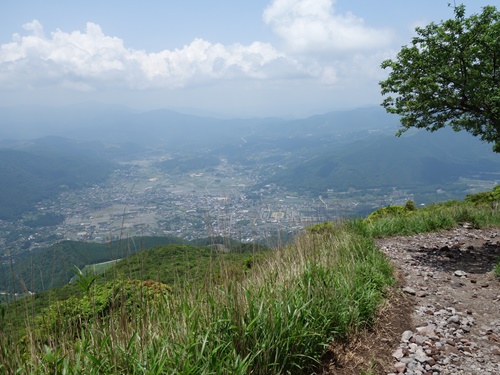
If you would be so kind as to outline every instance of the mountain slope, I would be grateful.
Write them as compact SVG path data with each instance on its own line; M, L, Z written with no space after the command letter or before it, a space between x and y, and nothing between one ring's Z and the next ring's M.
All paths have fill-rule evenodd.
M12 290L12 280L15 280L14 290L18 292L23 291L24 287L32 291L37 292L62 286L68 283L72 276L74 267L83 268L85 265L99 263L126 257L139 251L161 245L185 243L182 239L171 237L145 237L143 238L132 238L122 241L115 241L111 243L93 243L73 241L64 241L47 248L41 248L14 258L12 271L8 264L0 265L0 290Z
M466 134L443 130L432 134L422 131L406 134L400 138L382 135L339 146L329 152L293 165L269 178L265 183L275 183L286 187L291 190L321 192L331 189L342 191L352 188L356 189L387 188L396 186L400 188L413 188L423 186L445 185L454 182L461 177L472 177L480 175L484 178L488 174L496 174L500 169L500 157L492 152L491 147Z
M13 220L20 217L24 213L31 210L35 204L41 200L52 197L67 188L77 188L97 183L105 179L114 168L114 164L104 159L89 148L78 147L78 142L57 138L48 138L29 142L14 142L9 144L3 143L0 149L0 174L2 178L2 184L0 184L0 220Z

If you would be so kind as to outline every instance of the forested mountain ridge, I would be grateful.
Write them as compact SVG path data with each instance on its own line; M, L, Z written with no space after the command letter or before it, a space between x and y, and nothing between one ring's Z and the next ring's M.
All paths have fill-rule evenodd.
M124 258L141 250L161 245L183 243L187 243L181 239L173 237L146 237L144 238L131 238L121 241L112 241L108 243L95 243L76 241L62 241L47 248L40 248L14 257L12 266L6 263L1 266L0 271L4 274L0 278L0 290L14 290L20 293L24 287L31 291L37 292L66 285L73 275L74 267L82 268L86 265L109 261ZM14 274L15 285L12 286L11 272Z
M90 148L85 149L76 147L77 142L68 140L46 138L38 141L20 142L10 142L6 148L7 141L0 144L0 173L3 182L0 186L0 220L12 220L20 217L24 213L33 209L33 205L44 199L52 197L65 189L71 189L94 184L104 180L115 166L113 162L90 152Z
M433 134L423 131L417 131L398 138L385 134L359 140L333 149L310 159L292 164L286 168L278 171L263 183L275 183L291 190L325 192L329 189L344 191L350 189L389 189L393 187L416 190L445 188L463 178L497 179L500 168L500 160L496 154L492 153L489 145L481 142L465 133L456 133L450 130L442 130Z
M208 146L212 148L232 144L242 144L241 137L253 136L262 139L280 139L292 137L311 137L327 136L332 134L344 136L368 129L395 128L397 124L397 118L389 116L380 108L373 107L331 112L298 119L266 118L234 118L230 119L198 116L165 109L161 109L143 112L135 112L122 108L96 108L89 107L75 108L71 107L52 111L35 110L36 116L26 116L26 108L2 109L3 116L0 120L0 139L36 139L56 135L82 142L99 141L105 144L122 144L131 142L140 147L164 147L177 150L190 146Z

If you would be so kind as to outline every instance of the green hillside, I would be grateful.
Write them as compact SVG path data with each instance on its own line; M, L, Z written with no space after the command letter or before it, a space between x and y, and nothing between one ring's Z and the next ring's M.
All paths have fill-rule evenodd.
M174 256L179 253L181 258L187 254L184 250L202 249L193 258L203 258L207 256L211 258L214 253L248 254L264 251L266 247L250 244L243 244L238 241L225 238L209 238L195 240L191 242L175 237L164 236L166 237L135 237L108 243L99 243L72 241L63 241L48 248L42 248L14 257L12 267L8 264L0 265L0 290L6 290L18 292L28 291L37 292L60 287L68 283L74 275L73 271L75 266L82 270L85 266L120 259L125 259L115 267L120 272L135 279L144 279L141 275L133 274L133 269L140 269L153 279L158 280L157 276L162 275L161 281L170 283L163 277L169 273L168 269L157 270L164 264L170 264L170 261L165 263L161 257L167 254L161 253L156 260L152 260L156 255L155 251L150 253L146 250L160 246L171 245L181 246L169 248L173 253L167 253ZM170 259L174 265L179 265L177 261ZM173 249L182 249L177 252Z
M338 147L332 151L289 166L284 170L279 171L263 183L275 183L291 190L318 193L324 193L328 189L339 191L346 191L350 188L357 189L390 189L394 187L411 189L418 197L419 189L426 191L444 187L448 188L461 177L476 177L497 179L500 168L500 158L492 152L490 146L481 142L467 134L444 130L431 134L423 131L405 135L400 138L385 135L377 136Z
M264 259L264 253L270 251L266 247L250 244L242 244L238 241L226 239L198 240L199 245L194 245L173 237L148 237L139 239L130 239L127 251L119 252L117 243L112 244L116 257L120 252L123 259L115 261L100 261L109 258L109 245L67 241L43 251L28 259L19 259L14 268L14 277L19 283L19 292L25 292L20 284L20 280L26 280L46 287L40 290L34 289L37 293L33 308L37 313L51 305L51 299L63 301L76 296L83 297L83 292L77 284L80 277L75 266L86 276L91 277L97 274L96 285L103 285L121 280L155 281L164 284L177 291L185 287L187 282L200 286L207 281L215 283L228 276L235 279L241 279L251 268ZM8 279L12 277L10 268L5 267L0 275L0 279ZM217 242L227 244L222 246L228 251L220 251L212 249ZM36 278L31 280L29 274L35 274L38 269L43 280ZM141 249L131 248L132 244L141 241ZM50 269L52 273L44 272L45 269ZM58 256L51 259L50 254ZM22 319L16 323L22 325ZM90 266L97 263L97 267Z
M234 276L242 273L244 269L250 267L256 254L266 251L265 247L255 246L247 246L245 252L223 252L204 246L196 246L184 244L176 244L156 247L139 252L118 262L115 267L109 268L103 276L104 280L111 280L117 277L122 278L141 280L154 280L171 286L178 285L184 285L184 280L193 280L200 282L211 277L216 279L221 277L221 272L230 273ZM219 267L224 263L224 271Z
M0 268L0 290L13 290L20 293L26 289L35 292L51 289L65 285L74 275L72 271L75 266L81 269L87 265L124 258L141 250L151 248L155 246L170 244L184 243L185 241L175 237L143 237L127 239L104 244L73 241L64 241L47 248L41 248L14 258L14 263L11 270L9 264L3 264Z
M0 173L2 180L0 187L0 220L14 220L18 218L24 213L33 209L33 205L44 199L53 197L60 192L66 189L73 189L94 184L105 179L114 168L114 164L104 159L87 147L78 146L78 142L55 138L47 138L41 140L8 144L4 143L0 150Z

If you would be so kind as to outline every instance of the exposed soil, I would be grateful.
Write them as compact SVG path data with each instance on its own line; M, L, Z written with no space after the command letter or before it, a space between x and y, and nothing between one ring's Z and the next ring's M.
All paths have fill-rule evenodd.
M404 237L395 237L376 240L377 244L391 260L395 266L399 281L379 315L376 325L372 331L363 334L347 347L332 345L332 350L324 360L323 374L415 374L437 375L446 374L500 374L500 280L494 276L492 270L500 254L500 228L475 229L470 225L465 225L448 231Z

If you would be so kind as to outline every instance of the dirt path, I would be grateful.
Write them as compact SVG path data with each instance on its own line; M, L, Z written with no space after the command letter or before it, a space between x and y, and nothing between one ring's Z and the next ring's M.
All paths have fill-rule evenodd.
M468 224L452 230L408 237L396 237L377 240L377 244L389 257L400 272L401 284L395 292L388 305L382 312L375 330L363 336L343 354L339 354L340 361L333 361L333 355L327 374L361 374L361 368L371 367L374 373L387 374L423 374L427 375L460 374L500 375L500 280L491 273L496 260L500 255L500 228L474 229Z
M415 304L411 319L414 328L403 333L400 342L392 354L394 358L393 373L421 374L500 374L500 282L491 272L500 253L500 228L477 230L466 224L453 230L430 234L384 239L377 241L378 246L386 253L402 272L405 282L404 292L415 297Z

